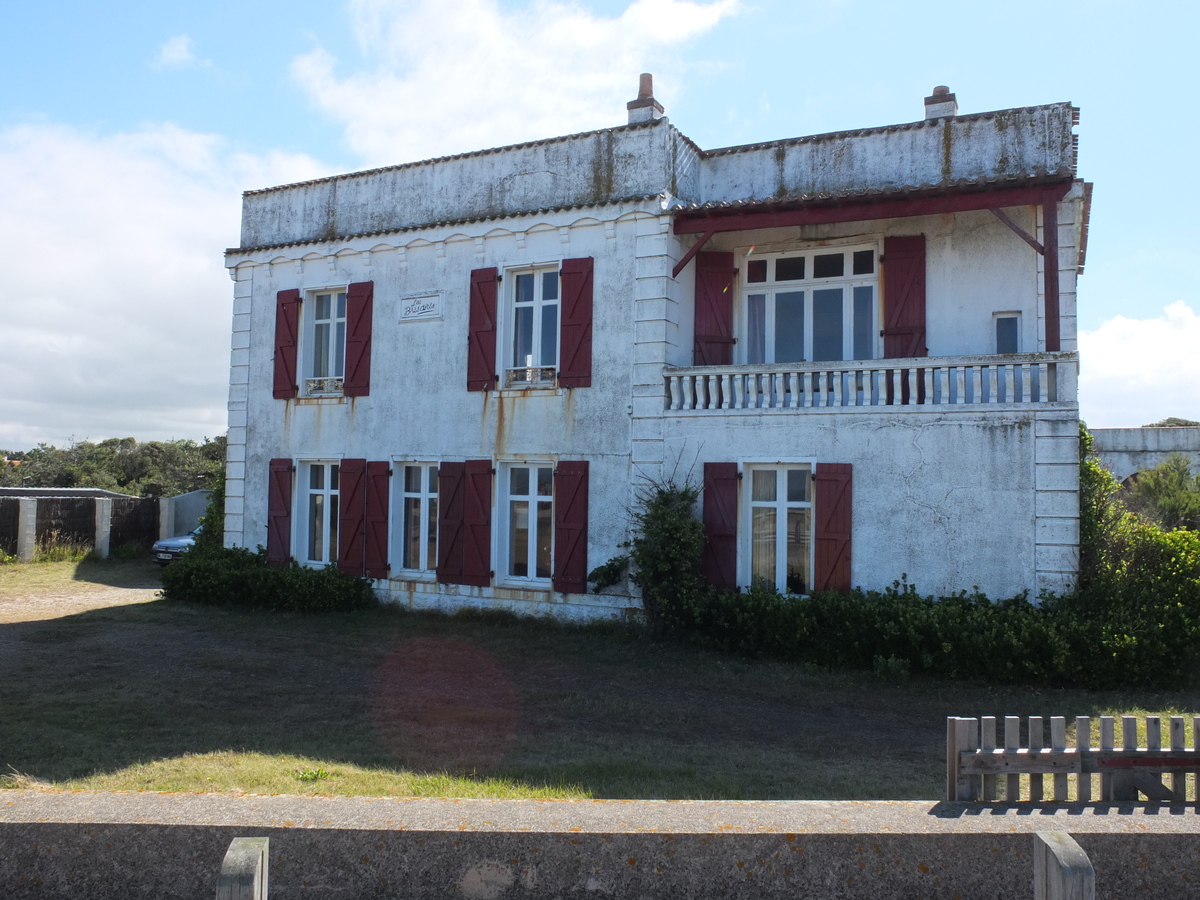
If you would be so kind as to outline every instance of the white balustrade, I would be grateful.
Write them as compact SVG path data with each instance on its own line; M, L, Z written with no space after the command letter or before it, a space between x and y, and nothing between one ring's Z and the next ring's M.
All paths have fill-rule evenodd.
M999 357L940 357L818 363L670 368L665 371L665 403L669 410L738 410L934 406L1028 406L1038 404L1075 402L1078 358L1073 351Z

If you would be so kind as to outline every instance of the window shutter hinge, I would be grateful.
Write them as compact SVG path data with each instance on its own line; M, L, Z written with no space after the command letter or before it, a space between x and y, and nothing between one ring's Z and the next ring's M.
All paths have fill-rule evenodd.
M743 480L744 476L743 472L739 471L736 476L738 480Z
M489 570L489 578L494 578L496 573L495 574L495 570Z
M501 283L503 280L503 276L498 274L496 279L497 283Z

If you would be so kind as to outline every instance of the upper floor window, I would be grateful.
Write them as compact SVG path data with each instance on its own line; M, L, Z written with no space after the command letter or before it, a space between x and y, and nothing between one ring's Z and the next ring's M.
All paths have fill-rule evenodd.
M878 279L876 246L824 248L747 257L742 268L740 327L742 363L754 364L877 358Z
M559 340L560 278L558 267L510 273L510 305L508 351L505 363L504 387L519 387L523 385L554 384L558 362Z
M323 291L312 294L308 305L311 317L307 321L309 336L306 346L306 355L304 396L342 395L345 369L347 314L347 296L345 291Z

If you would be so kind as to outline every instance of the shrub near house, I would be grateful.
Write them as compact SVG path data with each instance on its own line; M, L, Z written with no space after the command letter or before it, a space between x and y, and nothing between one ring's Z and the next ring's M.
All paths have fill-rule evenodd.
M1081 428L1081 492L1084 569L1078 591L1032 604L1024 595L995 602L977 592L941 597L922 596L904 580L882 591L818 592L810 596L783 595L771 586L756 586L744 592L694 587L703 555L693 542L660 540L663 535L684 534L700 529L692 514L696 491L663 484L650 491L637 515L641 531L634 541L632 557L643 564L633 575L651 601L645 604L659 631L712 649L811 664L1012 683L1106 687L1177 687L1195 682L1200 672L1200 535L1187 529L1169 531L1128 511L1114 496L1119 486L1094 455L1089 434Z

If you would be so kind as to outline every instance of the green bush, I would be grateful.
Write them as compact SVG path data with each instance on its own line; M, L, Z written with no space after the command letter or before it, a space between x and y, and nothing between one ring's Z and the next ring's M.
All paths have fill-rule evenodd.
M368 580L346 574L333 566L317 569L302 567L295 563L281 569L266 565L265 551L254 552L241 548L204 547L198 544L191 551L162 571L163 594L166 598L200 603L229 605L290 612L326 612L355 610L375 606L378 602Z
M653 639L661 639L672 633L687 629L691 625L686 619L686 608L708 590L699 565L706 541L703 526L692 515L700 492L690 485L667 482L649 484L641 493L639 506L634 513L635 534L631 544L630 560L633 565L631 578L640 589L647 626Z
M1023 595L994 602L977 591L938 598L920 595L904 578L883 591L818 592L804 598L757 587L744 592L713 590L699 576L704 530L693 514L697 491L669 484L652 486L635 516L639 528L631 552L652 635L672 636L709 649L799 663L873 671L880 677L902 678L912 674L1003 683L1108 687L1177 687L1194 682L1200 674L1200 534L1184 529L1169 531L1128 511L1116 497L1119 485L1094 454L1090 435L1081 427L1080 494L1081 573L1077 590L1065 596L1046 596L1036 604Z

